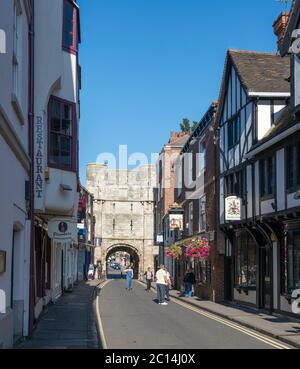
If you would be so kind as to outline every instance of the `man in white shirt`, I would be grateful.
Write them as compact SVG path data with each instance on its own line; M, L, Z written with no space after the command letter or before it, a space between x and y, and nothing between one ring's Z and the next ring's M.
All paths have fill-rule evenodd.
M164 265L160 265L160 269L158 270L156 274L157 294L158 301L159 305L162 305L165 306L169 304L165 301L166 288L168 284L167 275L167 274L164 268Z

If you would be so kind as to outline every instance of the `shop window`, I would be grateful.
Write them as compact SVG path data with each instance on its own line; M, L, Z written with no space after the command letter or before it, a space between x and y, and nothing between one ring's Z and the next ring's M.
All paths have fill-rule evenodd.
M235 283L237 287L253 288L256 287L257 279L257 267L256 256L257 254L256 249L256 245L254 241L250 235L244 233L237 237L236 241L235 258Z
M298 232L292 233L291 231L290 236L288 248L288 292L291 293L295 290L300 288L300 232Z
M200 260L202 261L197 262L195 267L196 273L197 282L203 285L207 285L211 283L211 266L210 262L205 260Z

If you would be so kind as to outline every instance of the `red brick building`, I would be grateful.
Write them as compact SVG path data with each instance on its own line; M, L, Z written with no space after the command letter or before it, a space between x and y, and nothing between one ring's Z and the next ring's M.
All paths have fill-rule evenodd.
M218 106L218 103L214 102L210 107L195 130L189 138L176 162L176 172L175 201L184 209L183 232L181 235L182 240L177 240L176 244L180 245L184 245L184 249L194 239L203 237L207 239L211 248L210 257L206 260L199 260L186 257L185 255L175 263L176 287L179 289L182 285L185 272L189 267L193 267L196 275L197 282L195 286L195 294L201 298L215 301L222 300L224 296L224 259L221 251L218 247L218 220L217 216L218 212L217 159L217 133L215 122L215 118Z
M156 235L160 235L164 234L164 244L161 245L158 263L165 263L164 254L164 249L168 242L168 235L165 234L164 221L167 214L168 214L169 208L174 202L174 164L178 156L183 148L189 137L189 133L185 132L171 132L168 144L164 145L161 151L160 156L157 162L157 185L155 202L156 200L155 215L155 231Z

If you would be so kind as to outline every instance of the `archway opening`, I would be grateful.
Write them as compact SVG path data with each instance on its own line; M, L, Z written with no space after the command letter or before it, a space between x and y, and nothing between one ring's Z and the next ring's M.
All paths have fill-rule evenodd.
M106 258L106 263L107 279L120 279L126 277L124 271L128 266L132 265L134 272L134 279L139 279L139 267L140 259L138 253L133 249L129 246L125 245L119 245L115 247L108 251Z

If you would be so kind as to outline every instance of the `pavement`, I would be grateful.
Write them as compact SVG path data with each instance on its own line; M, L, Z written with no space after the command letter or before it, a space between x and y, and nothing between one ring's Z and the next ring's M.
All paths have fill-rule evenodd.
M144 287L139 281L134 281L132 292L126 290L126 280L111 279L101 290L99 297L99 309L101 320L101 337L105 338L106 348L111 349L229 349L268 349L291 348L277 340L262 335L240 325L221 318L214 314L209 314L184 302L174 298L167 306L157 305L156 296L153 292L146 292Z
M24 341L17 345L16 349L99 349L99 342L93 304L95 297L95 290L100 281L94 280L95 281L82 282L70 293L66 293L54 304L49 305L44 311L40 317L37 326L34 331L32 338Z
M201 300L197 297L188 298L182 297L180 292L176 290L170 290L170 296L179 301L186 303L203 311L214 314L220 317L239 324L243 326L293 346L300 349L300 318L299 320L282 315L277 314L271 315L265 314L254 308L233 304L224 303L224 304Z

